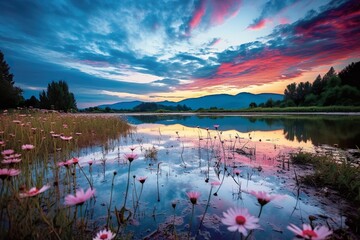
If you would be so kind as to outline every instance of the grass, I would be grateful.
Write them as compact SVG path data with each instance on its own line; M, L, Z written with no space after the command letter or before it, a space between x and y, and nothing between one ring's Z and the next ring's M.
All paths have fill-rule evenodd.
M234 110L216 109L205 110L197 111L198 112L281 112L279 113L286 112L305 112L309 113L326 112L360 112L360 107L358 106L322 106L324 107L316 106L310 106L308 107L282 107L264 108L260 107L254 108L246 108Z
M325 156L314 154L302 152L301 151L291 156L291 159L294 164L312 164L314 167L314 173L303 178L303 182L309 185L317 187L328 187L338 191L343 196L347 199L355 202L360 203L360 167L354 167L350 162L345 160L340 162L331 156Z
M57 164L80 155L79 151L85 147L100 146L105 149L113 146L120 137L127 134L131 129L130 125L118 117L104 116L91 116L68 114L62 114L55 112L45 112L31 110L22 112L16 111L11 113L5 112L0 115L0 149L2 153L6 150L13 150L17 154L21 154L21 161L17 163L4 164L5 154L0 154L0 169L16 169L22 172L13 178L1 175L0 186L0 239L62 239L83 238L89 234L86 230L86 222L75 220L78 215L58 202L62 195L72 193L76 187L76 174L78 166L74 165L66 168L66 176L61 174L61 169ZM39 190L45 183L54 187L38 196L21 199L19 193L35 187ZM27 150L21 149L24 144L33 145L33 149ZM81 206L76 208L75 212L82 211Z
M360 170L359 166L355 167L348 161L344 160L339 162L339 161L331 156L326 156L308 153L307 153L301 151L291 156L292 163L302 165L311 164L314 168L314 173L306 176L302 177L301 181L305 184L319 189L326 187L335 190L340 193L341 196L358 207L346 212L346 223L355 234L360 234Z

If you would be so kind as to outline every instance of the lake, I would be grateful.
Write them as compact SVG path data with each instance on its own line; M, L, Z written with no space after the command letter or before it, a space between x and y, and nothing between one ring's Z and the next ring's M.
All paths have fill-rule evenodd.
M345 202L341 202L330 204L324 200L322 189L315 191L296 184L294 171L301 175L301 170L290 164L288 154L300 150L314 152L325 146L337 146L343 149L360 147L360 116L313 115L267 116L223 116L177 115L168 115L119 115L137 128L131 134L105 147L83 149L79 154L81 164L85 173L89 175L96 191L96 201L87 202L87 217L91 220L89 226L95 229L105 225L108 214L107 209L111 207L111 229L116 230L118 225L113 208L121 209L126 197L126 214L132 214L127 225L118 230L122 236L132 235L136 239L146 238L151 239L188 239L189 236L198 239L240 239L240 233L228 231L227 226L222 223L223 213L232 208L247 208L250 214L257 217L262 209L259 219L260 228L252 231L249 239L290 239L295 236L287 227L290 223L301 227L301 223L309 223L309 216L316 216L314 224L329 226L333 229L344 227L345 218L344 214ZM262 207L250 191L263 191L280 197ZM200 195L195 206L191 203L186 193L197 191ZM79 171L77 175L78 185L87 188L87 181ZM130 164L125 155L133 152L139 157ZM147 177L143 184L138 181L138 177ZM112 200L110 197L113 183ZM90 167L89 161L94 162Z

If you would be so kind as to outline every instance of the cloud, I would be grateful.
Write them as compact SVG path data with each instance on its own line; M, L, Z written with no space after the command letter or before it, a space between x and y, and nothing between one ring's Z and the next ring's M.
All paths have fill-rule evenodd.
M188 29L189 27L189 32L201 26L205 28L205 29L213 26L222 24L226 19L235 16L238 12L240 8L242 0L224 0L220 1L216 0L200 0L195 7L193 14L189 22Z
M267 23L271 22L271 18L272 18L281 11L299 1L300 0L269 0L269 1L265 3L262 9L260 16L253 21L253 23L248 26L248 29L254 30L258 30L263 28L265 27Z
M219 54L218 53L219 65L215 65L208 69L211 74L203 78L193 79L193 83L186 85L180 87L184 89L194 89L205 88L224 85L228 86L245 87L251 85L259 85L287 79L291 79L301 76L304 72L316 67L332 64L343 59L352 58L358 58L360 49L358 42L360 38L360 12L358 3L355 1L349 1L332 8L323 8L323 12L316 14L311 14L304 18L292 24L278 26L266 39L268 41L243 44L235 48L229 49Z

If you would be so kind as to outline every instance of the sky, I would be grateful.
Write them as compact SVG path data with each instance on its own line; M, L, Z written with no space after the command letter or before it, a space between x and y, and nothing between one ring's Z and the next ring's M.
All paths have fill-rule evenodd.
M236 94L240 92L263 93L283 93L287 85L294 82L308 81L312 82L318 74L324 75L332 65L337 72L349 64L360 60L360 2L356 0L122 0L115 1L91 0L55 0L51 1L29 0L0 0L0 48L14 76L15 85L23 89L25 98L36 96L52 81L62 80L67 82L76 99L78 107L82 108L103 104L137 100L151 102L167 100L178 101L188 98L214 94Z

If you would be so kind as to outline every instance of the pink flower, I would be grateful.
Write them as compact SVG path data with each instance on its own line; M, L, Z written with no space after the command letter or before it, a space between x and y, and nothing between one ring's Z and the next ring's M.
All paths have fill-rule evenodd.
M70 194L65 197L65 205L81 205L87 200L91 198L95 193L95 189L93 189L89 188L85 193L84 191L81 187L78 191L77 189L75 196Z
M224 218L221 219L222 223L229 226L227 229L233 232L238 231L244 235L246 237L248 233L247 230L251 230L261 227L257 224L259 220L259 219L249 214L248 210L245 208L231 208L227 210L229 211L223 213Z
M239 175L241 171L237 169L234 169L233 172L235 175L239 176Z
M125 158L130 162L131 162L139 157L137 156L139 155L132 153L128 153L130 154L125 154Z
M216 130L220 127L218 126L220 125L217 124L213 125Z
M282 195L270 195L264 191L257 191L251 190L250 193L251 194L257 198L258 202L262 207L271 201L277 199L281 199L285 197Z
M57 138L60 137L60 134L57 134L53 133L51 134L53 138Z
M291 231L295 233L296 235L305 239L318 240L327 239L325 238L333 233L329 228L328 228L324 226L316 226L313 230L309 224L303 224L303 230L292 224L290 224L287 228Z
M0 169L0 179L5 180L3 179L7 178L18 175L18 173L19 175L21 171L16 169L8 169L4 168L6 169Z
M1 152L1 153L4 157L6 155L10 155L14 153L15 151L12 149L8 149Z
M49 189L50 187L50 185L44 185L41 189L37 189L36 187L31 188L29 191L23 193L19 193L19 196L20 198L31 197L35 196Z
M74 137L70 136L60 136L60 140L61 139L65 141L69 141Z
M192 204L196 204L199 197L200 197L200 193L198 192L190 192L186 193L189 198L189 199Z
M22 147L22 150L30 150L34 149L34 145L29 144L26 144L22 145L21 149Z
M59 162L57 165L61 167L62 166L68 167L72 164L74 164L74 165L78 163L78 161L79 163L78 158L73 158L71 159L70 159L64 162Z
M19 158L6 158L8 159L4 159L1 163L5 164L9 164L18 163L22 160Z
M212 187L213 186L218 186L222 184L218 181L214 181L210 183Z
M147 177L138 177L137 180L142 184L146 181Z
M104 230L99 231L96 236L96 237L92 239L94 240L110 240L114 238L115 236L116 235L109 230L104 229Z
M21 154L10 154L12 155L8 155L4 156L4 159L19 158L21 157Z

